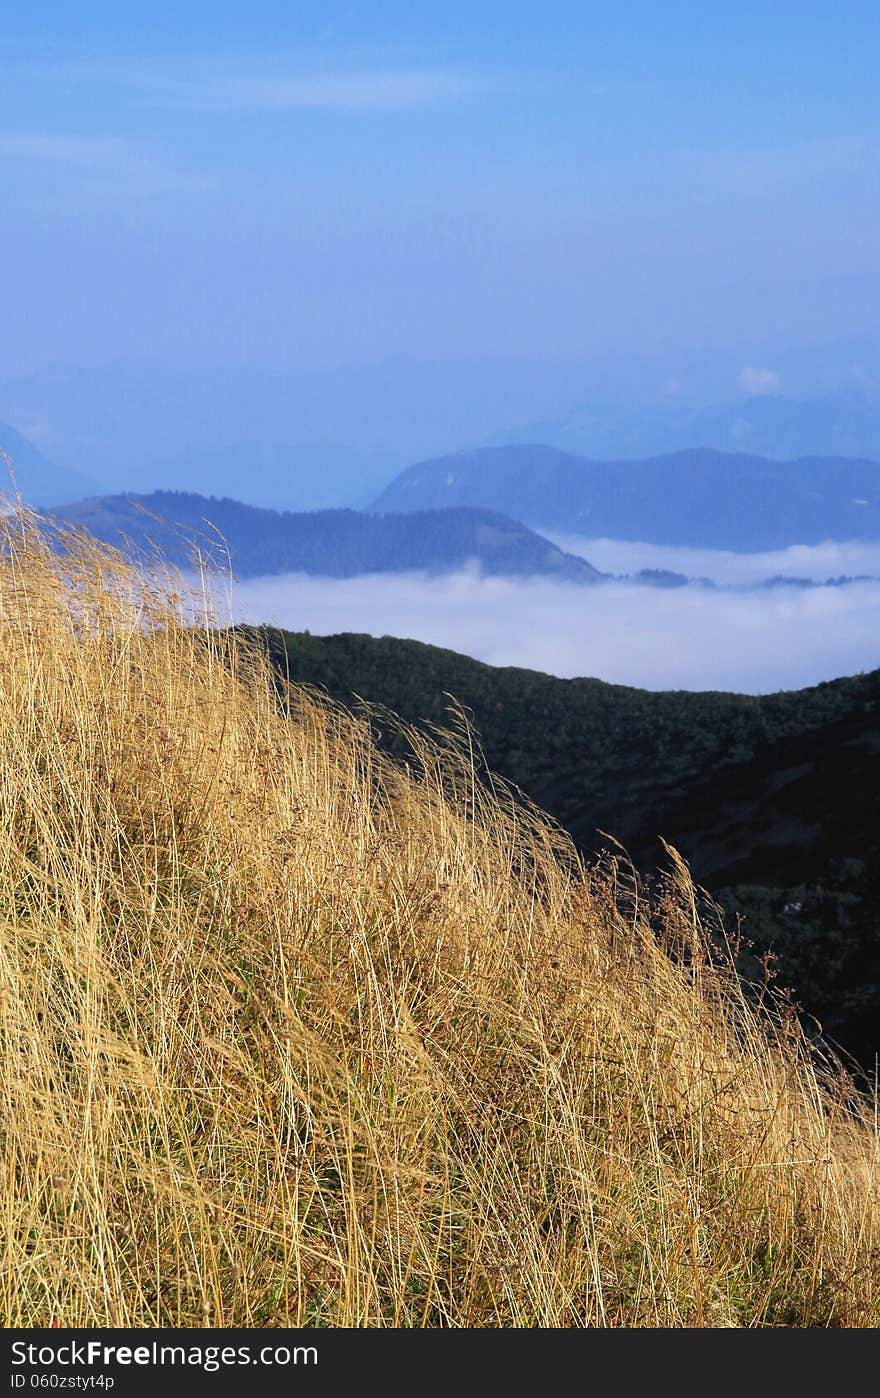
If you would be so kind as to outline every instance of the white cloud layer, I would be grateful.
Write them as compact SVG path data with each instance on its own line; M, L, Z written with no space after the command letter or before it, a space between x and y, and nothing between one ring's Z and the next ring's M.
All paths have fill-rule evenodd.
M565 550L587 559L601 571L618 575L635 573L642 569L666 569L692 578L703 577L724 585L747 585L778 576L803 578L821 582L837 577L880 576L880 542L841 542L830 540L818 545L794 545L782 550L745 554L729 551L678 547L552 532L544 530L543 534Z
M375 575L340 581L293 574L249 580L234 586L232 605L234 620L269 623L321 635L349 631L414 638L462 652L495 665L525 666L564 677L587 676L654 689L721 689L757 693L793 688L880 666L880 583L806 590L783 588L766 593L720 592L696 588L667 590L620 583L583 587L537 580L484 579L470 572L440 579L415 574ZM220 621L229 619L228 605L220 603Z

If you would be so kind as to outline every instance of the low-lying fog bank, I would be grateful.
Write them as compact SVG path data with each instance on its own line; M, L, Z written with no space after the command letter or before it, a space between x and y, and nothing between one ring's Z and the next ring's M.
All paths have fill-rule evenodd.
M664 569L694 578L707 578L721 585L748 586L779 576L823 581L843 576L880 576L880 543L827 541L817 546L797 545L771 552L742 554L729 551L675 547L602 538L592 538L544 530L544 535L566 551L587 558L599 570L617 575L636 573L643 569Z
M343 581L293 574L251 579L218 591L218 619L271 624L321 635L349 631L414 638L456 650L495 665L523 666L565 677L588 676L653 689L719 689L758 693L794 688L880 666L880 582L808 589L783 587L761 592L681 588L668 590L616 581L587 587L536 580L488 579L467 572L441 578L415 574L369 575ZM638 566L671 566L669 560L649 562L642 557ZM592 553L597 565L610 566Z

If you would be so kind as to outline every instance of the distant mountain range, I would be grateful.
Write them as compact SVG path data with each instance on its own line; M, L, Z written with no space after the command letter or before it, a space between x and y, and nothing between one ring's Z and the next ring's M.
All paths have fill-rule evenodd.
M827 540L880 539L880 465L872 461L817 457L778 461L751 455L696 449L636 461L603 461L584 458L549 446L520 444L463 451L414 464L399 474L373 502L374 510L402 512L450 507L502 509L536 528L555 528L582 535L662 544L756 552Z
M51 508L43 512L58 523L68 523L130 553L159 556L176 566L188 566L197 554L214 565L229 567L240 578L295 572L341 578L380 572L424 571L444 574L475 565L484 576L533 577L568 583L618 582L663 589L690 588L752 591L794 587L804 589L880 581L872 575L830 577L822 581L796 576L777 576L744 584L725 584L664 569L650 568L626 575L601 572L581 556L567 553L547 538L498 512L454 507L445 509L380 515L340 509L300 513L281 512L189 493L156 491L148 495L99 496Z
M271 656L281 672L290 679L324 687L337 699L352 703L355 695L388 708L410 723L448 723L450 694L470 709L488 763L559 820L587 853L608 847L603 831L623 842L638 867L649 872L665 862L659 835L671 842L691 863L695 877L713 893L755 946L741 961L748 976L761 978L758 956L773 951L782 983L793 987L804 1007L871 1069L880 1034L880 670L803 690L756 697L725 693L651 692L590 679L562 679L523 669L493 667L459 654L415 641L352 634L321 637L266 630ZM391 724L379 721L383 742L403 755L406 747Z
M698 447L785 459L813 456L880 459L880 396L853 388L849 392L800 399L781 394L761 394L733 402L699 407L658 407L630 409L591 405L562 419L535 420L494 436L487 445L510 445L526 441L539 442L577 454L604 459L637 459Z
M455 448L536 441L602 460L644 458L686 448L709 447L789 459L809 455L880 459L880 347L873 335L858 343L816 346L776 358L769 349L663 357L611 353L589 361L567 361L544 355L523 359L414 360L407 356L333 366L229 364L191 367L137 357L90 364L54 363L0 382L0 417L28 436L30 424L40 424L39 445L53 461L97 478L103 491L178 489L237 497L262 506L299 510L344 505L362 508L400 468ZM799 395L764 393L750 397L737 386L742 366L748 362L769 364Z
M215 563L228 560L239 578L295 571L340 578L370 573L418 570L445 574L476 563L485 575L530 576L539 575L566 582L591 583L603 577L587 560L570 554L500 512L463 508L379 516L341 509L301 513L280 512L184 492L156 492L145 495L104 496L84 500L48 511L54 519L85 530L104 542L140 553L156 553L182 567L191 561L194 549Z
M46 459L31 442L6 423L0 422L0 451L6 455L0 455L0 492L8 494L19 493L26 502L39 508L74 501L95 490L95 482L75 471L60 467Z

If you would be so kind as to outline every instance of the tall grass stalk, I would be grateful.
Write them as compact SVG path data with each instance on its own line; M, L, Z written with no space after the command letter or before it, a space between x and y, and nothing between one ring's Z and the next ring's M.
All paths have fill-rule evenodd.
M261 654L221 627L193 624L194 601L172 577L135 575L121 557L18 512L5 517L0 562L0 1166L3 1175L0 1305L6 1326L637 1326L866 1325L880 1322L878 1139L873 1104L855 1096L844 1075L812 1062L794 1018L752 1004L708 934L701 906L680 861L649 903L624 862L584 867L558 828L503 787L477 781L468 740L412 738L414 762L396 766L375 747L368 724L293 686L280 695Z

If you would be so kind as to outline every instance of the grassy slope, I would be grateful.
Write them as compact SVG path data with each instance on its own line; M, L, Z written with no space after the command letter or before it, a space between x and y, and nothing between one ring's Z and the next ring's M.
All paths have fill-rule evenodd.
M802 690L757 698L723 693L653 693L588 679L562 680L526 670L495 668L419 642L351 635L324 638L273 632L273 655L294 678L325 687L335 698L350 701L353 694L382 703L408 720L444 721L451 694L471 710L491 768L501 772L557 818L585 851L601 846L600 829L622 841L640 868L651 869L663 858L660 834L681 849L699 880L712 889L731 913L740 912L758 955L770 949L779 956L778 973L825 1028L870 1067L877 1049L880 1018L880 671ZM782 909L800 902L795 916Z
M444 751L416 736L409 772L379 752L366 726L293 689L280 708L264 661L230 635L188 628L163 582L135 583L118 558L76 545L66 558L43 548L31 528L7 521L7 550L0 550L0 1065L1 1314L6 1325L862 1325L880 1322L880 1180L872 1103L855 1097L845 1077L816 1072L790 1015L771 1022L748 1007L729 966L712 962L683 868L646 903L624 867L581 868L568 841L538 813L478 784L463 743Z

